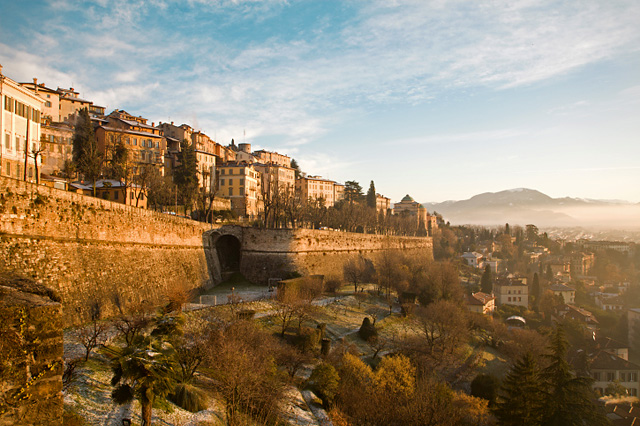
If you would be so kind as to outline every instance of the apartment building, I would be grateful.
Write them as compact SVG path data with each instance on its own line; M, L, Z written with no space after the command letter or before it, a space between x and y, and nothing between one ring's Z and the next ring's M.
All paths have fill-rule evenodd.
M505 305L511 305L528 307L528 287L524 279L513 277L503 277L497 279L494 285L494 293L496 300L498 306Z
M376 212L378 213L382 212L382 213L385 217L390 210L391 206L390 198L384 196L380 194L376 193Z
M325 207L329 207L334 206L336 202L343 198L344 190L344 185L340 185L343 187L338 200L338 193L335 187L337 185L334 181L317 176L302 176L296 180L296 190L302 200L314 199L313 200L323 199Z
M219 196L230 199L232 210L242 217L254 219L262 209L260 198L261 179L260 174L252 164L241 162L229 162L221 164L218 168L219 176Z
M216 189L216 155L215 155L217 143L204 133L198 131L192 133L191 138L195 151L196 156L198 183L199 187L204 188L208 193Z
M41 112L44 106L44 101L29 90L3 74L2 67L0 65L0 134L2 138L0 142L0 174L19 179L25 179L29 181L37 181L39 177L36 171L41 165L40 155L32 155L40 151L41 125Z
M41 126L41 145L42 149L41 158L42 166L40 171L44 174L58 176L64 170L66 162L71 162L73 158L73 143L74 127L68 123L52 122L48 124L43 123Z
M121 141L129 152L129 158L132 163L132 171L134 175L140 173L145 166L152 166L157 168L160 173L164 176L164 155L166 148L166 141L160 128L152 124L147 124L147 119L134 116L123 110L115 110L106 117L106 124L104 121L96 127L95 131L98 147L104 154L105 158L109 159L114 146Z
M264 150L259 150L252 153L257 159L258 162L265 164L274 164L289 168L291 167L291 159L289 156L275 152L272 152Z
M295 190L296 179L295 178L295 169L275 163L264 163L258 162L253 164L254 168L261 174L263 192L269 188L275 189L274 188Z

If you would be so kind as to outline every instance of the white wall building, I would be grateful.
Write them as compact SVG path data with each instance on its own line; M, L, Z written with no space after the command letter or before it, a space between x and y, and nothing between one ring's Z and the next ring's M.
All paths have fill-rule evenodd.
M45 102L39 97L13 80L2 74L2 66L0 66L0 135L1 139L0 160L0 175L21 179L25 179L25 163L26 165L26 180L36 182L36 161L38 161L37 168L41 167L41 159L38 154L34 160L33 152L40 149L41 125L41 112Z

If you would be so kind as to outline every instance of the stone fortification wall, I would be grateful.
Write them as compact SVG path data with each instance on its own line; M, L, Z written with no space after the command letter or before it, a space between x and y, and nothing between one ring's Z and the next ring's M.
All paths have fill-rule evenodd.
M0 425L47 426L62 425L63 404L62 393L63 350L62 311L60 303L51 299L56 296L26 279L14 279L0 275L0 334L2 338L0 356L1 367L0 373Z
M90 306L98 301L105 316L115 314L116 308L115 299L125 306L145 301L155 304L161 303L168 294L178 291L188 291L212 285L207 266L207 256L213 255L208 248L208 240L203 240L203 233L211 229L211 225L72 193L2 177L0 181L0 270L17 271L51 287L61 295L66 326L88 319Z
M242 236L243 244L242 251L241 270L246 277L255 282L266 283L267 279L276 277L285 278L294 271L302 275L321 274L327 276L342 276L343 265L350 257L361 255L372 260L385 250L398 251L423 257L425 261L433 258L432 239L427 237L402 237L303 229L293 230L264 230L245 228Z

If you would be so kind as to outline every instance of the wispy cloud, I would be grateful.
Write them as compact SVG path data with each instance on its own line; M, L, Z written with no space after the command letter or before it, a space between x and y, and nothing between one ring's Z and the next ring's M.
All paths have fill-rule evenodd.
M5 45L0 51L0 60L11 63L20 75L43 75L49 80L56 78L82 85L100 104L136 108L142 114L188 120L195 116L202 127L219 129L220 137L229 139L246 127L254 137L279 134L290 147L314 139L352 111L388 104L418 104L431 101L453 89L485 87L507 89L542 81L626 52L637 52L640 41L640 2L587 0L579 4L554 2L497 0L473 2L454 0L427 2L411 0L382 0L350 4L352 13L331 24L332 9L317 23L318 29L301 35L272 28L268 20L287 8L305 8L304 2L276 0L191 0L187 1L97 0L91 1L51 0L51 18L30 44L36 54L25 55ZM233 27L240 21L258 33L242 32ZM434 143L439 136L401 143ZM47 41L45 52L36 50L34 43ZM469 140L460 135L443 137L452 141ZM326 25L338 25L326 32ZM235 37L224 34L234 30Z

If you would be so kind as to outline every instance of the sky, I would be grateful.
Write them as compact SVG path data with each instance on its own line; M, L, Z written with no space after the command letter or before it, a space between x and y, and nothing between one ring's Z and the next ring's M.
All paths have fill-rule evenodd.
M373 179L377 191L397 202L406 194L423 203L465 199L477 194L524 187L538 190L550 196L640 201L640 2L636 0L432 0L32 0L28 1L0 0L0 60L4 74L15 80L44 82L48 87L73 87L85 98L110 110L122 109L155 122L186 123L224 145L234 142L291 155L305 172L341 182L356 180L366 190Z

